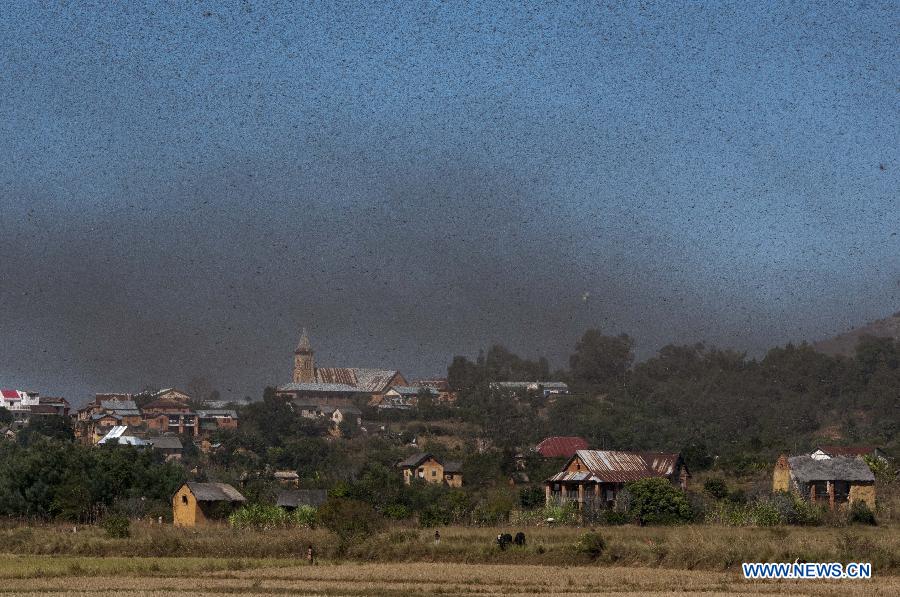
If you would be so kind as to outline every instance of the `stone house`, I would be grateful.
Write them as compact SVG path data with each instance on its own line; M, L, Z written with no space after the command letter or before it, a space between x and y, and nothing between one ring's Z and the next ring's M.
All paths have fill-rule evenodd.
M773 491L792 492L813 503L825 504L831 509L842 507L854 501L864 501L870 509L874 510L876 505L876 495L874 475L864 460L858 457L838 456L820 459L810 455L791 456L781 455L777 461L773 473Z

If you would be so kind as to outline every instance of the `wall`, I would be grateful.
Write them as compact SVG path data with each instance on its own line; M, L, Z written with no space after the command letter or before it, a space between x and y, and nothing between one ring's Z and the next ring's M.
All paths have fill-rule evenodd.
M773 474L773 492L786 492L790 490L790 472L788 463L786 457L782 456L777 460Z
M851 504L855 501L862 501L866 503L870 509L874 511L876 504L876 494L874 484L851 484L849 499L849 503Z
M173 509L173 524L177 527L191 527L206 524L206 519L199 507L195 498L189 489L187 485L183 485L173 497L172 501ZM186 505L182 499L183 497L187 499Z

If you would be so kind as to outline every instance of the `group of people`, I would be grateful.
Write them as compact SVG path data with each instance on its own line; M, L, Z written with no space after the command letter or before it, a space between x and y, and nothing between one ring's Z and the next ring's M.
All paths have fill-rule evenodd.
M508 533L498 535L496 539L496 543L501 550L505 550L510 544L514 544L518 547L524 547L526 543L526 538L524 532L521 531L516 533L515 537Z

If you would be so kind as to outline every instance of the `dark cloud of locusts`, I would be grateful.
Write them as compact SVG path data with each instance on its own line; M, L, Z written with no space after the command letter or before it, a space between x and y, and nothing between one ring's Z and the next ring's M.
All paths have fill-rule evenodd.
M819 5L806 9L728 5L669 8L555 4L518 10L485 7L358 4L301 8L283 3L159 5L89 9L74 5L9 5L0 10L0 384L82 399L93 392L181 384L205 376L227 396L259 395L263 385L287 381L298 326L308 326L321 364L397 367L411 376L442 374L451 357L498 341L527 356L546 355L559 366L585 327L633 334L641 357L667 343L700 341L757 353L774 344L821 338L897 310L900 278L896 86L892 24L900 15L891 4Z

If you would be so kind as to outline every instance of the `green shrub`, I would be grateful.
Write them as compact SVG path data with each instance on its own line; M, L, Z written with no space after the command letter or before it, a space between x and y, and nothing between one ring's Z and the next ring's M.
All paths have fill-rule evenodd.
M125 516L116 514L105 516L101 524L108 537L115 538L126 538L130 536L130 520Z
M290 513L289 518L291 524L296 527L314 528L317 520L317 511L315 507L308 505L299 505L294 511Z
M586 555L592 560L596 560L603 552L606 546L605 540L599 533L593 532L589 532L581 535L575 545L575 549L578 553Z
M384 508L383 513L387 518L395 520L402 520L410 517L411 513L410 509L406 505L398 503L390 504Z
M631 502L629 508L629 514L641 524L670 524L689 521L692 517L692 512L684 492L663 478L647 478L626 485L631 497Z
M704 491L713 498L719 500L728 496L729 492L726 482L721 478L715 477L707 480L704 484Z
M230 514L228 518L231 526L238 528L277 528L286 526L288 516L284 509L277 506L258 504L251 504L243 507Z
M319 509L317 513L318 522L337 535L340 541L339 550L345 552L347 547L354 541L360 538L372 535L379 531L383 524L383 518L368 504L358 500L330 497Z
M628 515L623 512L619 512L609 509L611 510L605 510L600 521L604 524L609 525L623 525L629 523Z
M851 523L872 525L876 525L877 523L874 513L872 511L864 501L856 501L852 502L849 513L849 520Z
M776 505L770 501L765 500L761 500L751 504L750 509L752 522L757 526L776 526L782 524L782 517Z

